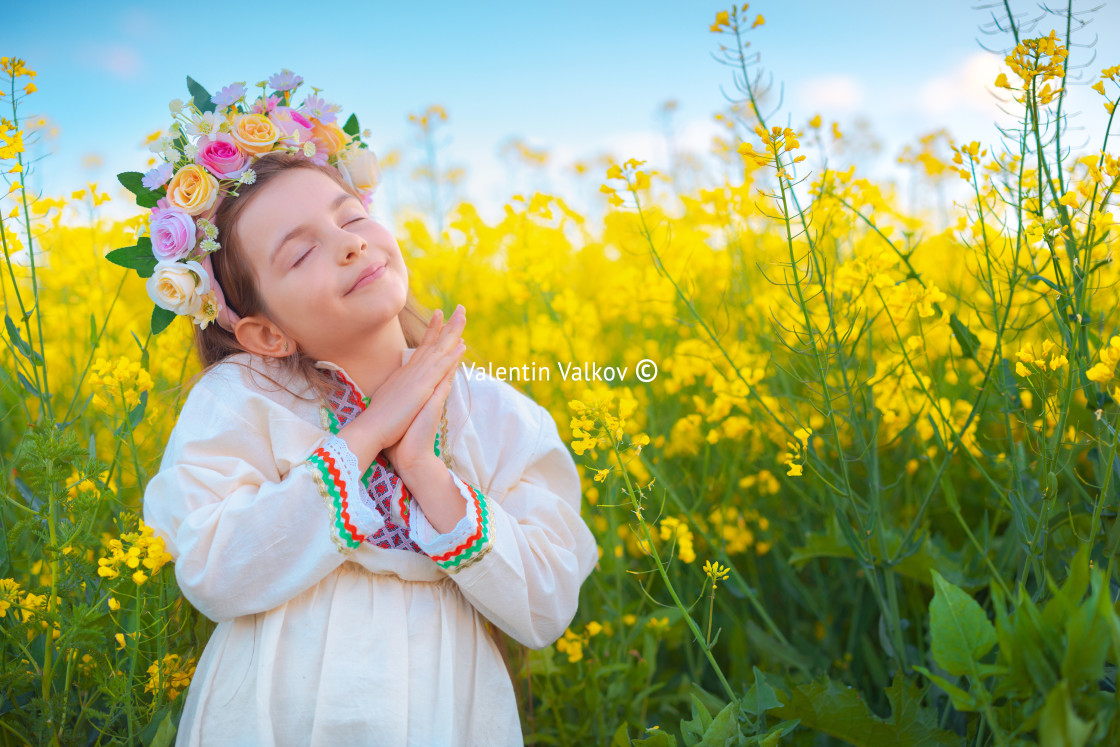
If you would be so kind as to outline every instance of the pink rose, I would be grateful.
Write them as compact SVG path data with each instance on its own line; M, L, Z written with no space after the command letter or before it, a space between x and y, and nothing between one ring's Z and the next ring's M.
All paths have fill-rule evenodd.
M235 140L229 135L225 133L220 133L213 139L202 143L195 158L196 163L202 166L218 179L237 179L246 167L246 155L238 146Z
M311 136L313 128L313 124L304 114L293 108L282 106L278 106L270 112L269 117L281 135L280 139L294 141L293 135L298 132L298 142L302 144L307 142Z
M158 261L176 261L187 255L194 248L196 241L196 227L193 217L181 210L155 208L150 223L150 233L154 255Z

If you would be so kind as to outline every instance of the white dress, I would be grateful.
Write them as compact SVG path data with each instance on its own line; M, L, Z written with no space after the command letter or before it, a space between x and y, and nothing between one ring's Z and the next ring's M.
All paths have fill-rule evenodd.
M240 365L249 363L303 395L311 391L306 382L296 386L265 359L245 353L228 358L201 378L189 393L172 432L159 471L145 487L143 519L165 540L182 593L201 613L219 623L201 655L184 704L176 745L522 745L523 739L511 679L482 617L530 648L540 649L558 640L575 615L580 587L599 560L596 543L581 515L579 474L550 413L504 381L457 374L446 407L452 477L464 498L464 516L450 533L438 534L382 456L361 476L354 455L334 433L365 407L368 399L335 363L320 362L340 386L327 400L302 401Z

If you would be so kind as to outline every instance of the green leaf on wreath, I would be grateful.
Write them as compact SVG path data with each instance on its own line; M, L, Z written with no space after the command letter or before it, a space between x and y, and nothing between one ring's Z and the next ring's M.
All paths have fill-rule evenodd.
M141 207L152 208L157 206L159 199L165 196L166 192L162 187L158 190L150 190L142 184L143 174L139 172L122 172L117 175L118 181L127 189L135 195L137 205Z
M189 76L186 79L188 90L193 98L193 104L201 113L214 112L217 106L212 102L210 93L201 85Z
M158 306L154 306L151 322L151 330L153 335L157 335L169 326L177 315L173 312Z

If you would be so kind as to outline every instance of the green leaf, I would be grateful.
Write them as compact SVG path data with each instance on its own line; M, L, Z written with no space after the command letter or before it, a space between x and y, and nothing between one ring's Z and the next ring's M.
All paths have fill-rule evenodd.
M21 371L17 371L17 375L20 382L28 392L37 398L43 397L39 391L31 381L27 379L25 375Z
M17 349L36 366L43 365L43 360L39 353L32 348L27 342L23 340L18 329L15 324L7 314L5 314L5 324L7 333L10 340Z
M732 701L721 710L711 722L704 734L702 740L696 744L696 747L724 747L724 745L732 745L739 744L742 736L739 728L738 713L738 701Z
M962 712L972 712L978 710L979 704L975 696L941 677L932 673L923 666L914 666L915 671L919 672L929 679L948 695L955 709Z
M352 136L358 136L360 132L360 128L356 114L351 114L342 128L344 132Z
M753 669L755 680L742 701L742 707L748 713L756 717L767 711L782 706L781 702L777 697L776 691L772 688L766 680L765 674L755 666Z
M749 745L753 743L758 745L758 747L778 747L781 743L781 739L789 734L800 724L800 720L793 720L791 721L784 721L776 725L765 734L759 735L753 738L746 743Z
M959 320L955 314L950 314L950 326L964 356L975 360L980 344L979 339Z
M170 706L166 706L157 712L151 723L140 733L141 742L149 747L169 747L173 744L177 730L172 720L172 714Z
M1116 613L1111 603L1109 593L1101 588L1108 584L1095 572L1093 590L1088 599L1066 618L1066 647L1061 667L1063 680L1078 691L1100 680L1104 674L1104 666L1112 642L1111 631L1116 622ZM1088 544L1082 546L1086 560ZM1079 564L1076 557L1073 565ZM1079 550L1078 557L1083 554Z
M129 427L133 430L138 426L143 417L146 408L147 400L147 391L143 391L140 395L138 404L130 411L128 418Z
M1000 364L1000 375L1002 387L1006 393L1006 411L1013 411L1022 409L1023 405L1019 389L1019 385L1010 360L1006 358L1002 358Z
M920 707L923 691L911 681L896 673L893 683L886 691L892 710L890 719L883 719L872 713L857 691L828 679L801 685L792 692L790 702L773 712L777 717L787 719L799 718L803 726L840 739L860 747L923 747L929 745L963 745L963 739L959 735L937 728L937 715L933 710Z
M936 591L930 605L932 652L935 660L939 666L951 674L961 676L974 672L977 664L996 644L996 630L978 603L969 595L947 581L935 570L930 569Z
M153 335L157 335L169 326L177 315L173 312L158 306L154 306L151 320L151 331Z
M642 739L635 740L631 743L636 747L676 747L677 741L673 735L659 729L655 729L649 732L650 736Z
M1045 277L1040 275L1033 275L1028 278L1028 282L1041 282L1060 294L1064 292L1062 288L1052 281Z
M1042 711L1038 731L1040 744L1047 745L1062 745L1066 747L1083 747L1091 736L1093 729L1093 723L1082 720L1073 708L1067 682L1063 681L1051 690Z
M211 96L207 90L188 75L186 81L188 90L193 98L194 105L201 113L214 112L217 106L211 101Z
M681 720L681 731L686 745L695 745L703 738L712 722L712 718L707 708L696 695L692 693L692 720Z
M968 590L978 590L984 586L987 579L983 575L969 573L964 552L946 550L943 540L926 535L917 537L915 542L903 553L902 546L903 535L900 531L888 527L884 530L887 556L898 559L892 569L907 577L926 585L930 584L930 570L936 568L956 585ZM811 560L818 558L838 558L858 560L856 552L851 546L851 542L859 540L854 537L841 536L846 521L841 513L837 512L836 521L830 524L825 532L807 534L802 545L794 549L789 560L790 564L799 569Z
M105 258L114 264L131 269L135 269L140 277L145 278L151 277L158 262L152 251L150 237L140 237L135 246L119 248L108 253Z
M98 333L96 321L94 314L91 312L90 321L90 331L91 329L90 338L90 347L92 349L97 347Z
M122 185L136 196L136 204L141 207L152 208L156 207L158 202L166 193L162 188L158 191L150 190L142 185L144 174L137 172L123 172L118 174L118 180Z
M16 487L21 496L30 508L37 511L41 507L43 502L37 497L29 486L17 476L13 476Z

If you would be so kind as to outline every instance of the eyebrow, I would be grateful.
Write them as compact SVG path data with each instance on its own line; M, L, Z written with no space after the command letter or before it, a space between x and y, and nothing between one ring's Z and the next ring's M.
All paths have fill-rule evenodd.
M269 260L269 264L273 264L282 248L292 239L308 230L307 224L303 224L295 227L286 233L270 254ZM332 211L336 209L349 199L356 199L354 196L345 191L338 194L331 202L328 206L328 210Z

